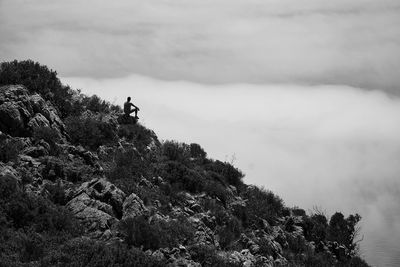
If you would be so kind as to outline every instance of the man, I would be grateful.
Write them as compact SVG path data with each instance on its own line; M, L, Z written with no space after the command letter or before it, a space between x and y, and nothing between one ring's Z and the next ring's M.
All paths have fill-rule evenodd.
M138 119L137 113L140 109L136 106L129 101L131 101L131 97L128 97L127 100L128 101L124 103L124 112L126 116L130 116L131 113L135 112L135 118ZM132 110L131 107L134 107Z

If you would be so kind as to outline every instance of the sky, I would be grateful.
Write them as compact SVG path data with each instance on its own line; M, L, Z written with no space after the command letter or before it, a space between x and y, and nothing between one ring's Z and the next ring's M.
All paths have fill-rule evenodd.
M159 138L200 143L211 157L232 162L245 172L245 182L264 186L281 196L288 206L299 206L311 211L316 205L330 215L337 211L361 214L363 235L362 254L370 263L381 266L400 266L400 179L400 87L400 2L396 0L338 0L332 1L308 0L186 0L108 1L0 0L0 61L32 59L57 71L63 82L90 94L96 94L116 104L122 104L128 94L141 109L139 116L143 124L157 132Z

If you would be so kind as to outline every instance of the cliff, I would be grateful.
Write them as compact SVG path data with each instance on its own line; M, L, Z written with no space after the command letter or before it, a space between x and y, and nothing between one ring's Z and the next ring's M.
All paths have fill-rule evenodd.
M286 207L280 198L268 190L243 183L242 172L229 163L210 159L200 145L172 141L160 142L155 133L139 124L121 124L119 108L111 105L95 96L89 97L62 85L57 79L47 68L29 61L4 63L0 69L0 128L0 266L368 266L357 254L356 233L360 215L351 215L346 218L338 212L329 219L319 211L307 215L303 209ZM40 71L34 83L26 73L26 66Z

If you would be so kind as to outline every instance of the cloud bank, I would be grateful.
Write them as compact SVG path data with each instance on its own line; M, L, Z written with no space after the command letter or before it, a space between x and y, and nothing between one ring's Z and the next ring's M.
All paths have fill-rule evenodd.
M38 1L2 0L0 4L0 58L4 60L32 58L57 70L64 76L74 76L102 78L127 76L133 73L169 80L185 80L206 83L265 83L326 84L349 85L363 88L382 89L399 95L400 74L400 3L396 0L338 0L330 2L315 0L214 0L191 1L181 0L118 1L90 0L84 2L76 0L60 1L42 0Z
M307 209L319 206L330 215L340 210L347 214L358 212L363 216L362 225L365 237L362 249L369 262L396 266L399 255L397 242L400 237L400 182L398 178L400 170L400 99L391 97L380 91L367 91L357 88L337 86L257 85L204 85L186 82L169 82L133 75L123 79L101 79L64 78L64 81L91 94L95 93L117 104L122 104L127 96L132 96L133 102L141 108L141 119L144 124L156 131L160 138L200 143L211 157L230 161L234 155L235 164L246 173L246 182L262 185L280 195L288 206L298 205Z

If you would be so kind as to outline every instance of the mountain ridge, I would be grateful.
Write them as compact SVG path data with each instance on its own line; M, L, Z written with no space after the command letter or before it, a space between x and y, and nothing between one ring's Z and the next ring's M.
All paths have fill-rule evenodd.
M243 182L244 174L230 163L211 159L200 145L168 141L160 142L156 134L139 123L129 124L121 120L121 109L95 96L87 96L61 83L55 71L29 60L2 63L0 69L0 180L1 204L0 217L1 225L0 266L369 266L357 254L357 224L361 218L358 214L345 217L339 211L329 219L319 210L307 215L303 209L285 207L283 200L270 191Z

